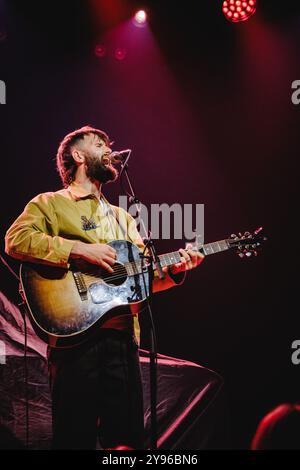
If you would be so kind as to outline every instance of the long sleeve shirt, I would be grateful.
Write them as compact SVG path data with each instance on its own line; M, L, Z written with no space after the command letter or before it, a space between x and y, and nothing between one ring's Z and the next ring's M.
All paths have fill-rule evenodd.
M140 250L144 251L144 245L141 237L137 229L135 221L130 214L120 207L110 205L103 195L99 200L93 193L88 193L74 182L68 188L53 192L39 194L28 203L22 213L15 221L8 230L5 237L5 250L7 254L22 261L28 261L59 266L67 269L70 265L70 254L76 241L87 243L106 243L118 239L126 239L138 246ZM176 278L167 275L163 281L156 275L154 279L153 288L154 292L167 289L183 281L184 275L180 275ZM138 337L139 335L138 322L135 318L134 325Z

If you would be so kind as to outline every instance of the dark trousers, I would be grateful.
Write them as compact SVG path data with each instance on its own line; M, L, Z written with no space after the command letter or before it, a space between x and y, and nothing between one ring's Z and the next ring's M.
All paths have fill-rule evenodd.
M143 412L143 395L138 353L138 348L133 336L126 332L105 329L100 332L99 338L91 344L86 343L78 347L62 350L50 349L48 356L53 414L53 449L95 449L98 435L102 448L110 448L119 445L124 445L137 449L143 448L144 419Z

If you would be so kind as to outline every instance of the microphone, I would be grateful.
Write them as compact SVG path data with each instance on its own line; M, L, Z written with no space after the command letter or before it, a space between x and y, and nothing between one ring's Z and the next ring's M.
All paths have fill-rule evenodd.
M130 156L131 150L132 149L125 149L127 150L116 151L112 152L109 156L112 165L113 164L121 164Z

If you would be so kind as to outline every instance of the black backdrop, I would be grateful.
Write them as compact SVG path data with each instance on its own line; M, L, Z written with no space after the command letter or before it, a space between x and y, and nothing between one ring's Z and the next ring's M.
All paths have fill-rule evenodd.
M38 3L10 1L1 3L0 79L6 82L8 104L1 106L1 252L5 232L29 199L40 192L60 189L60 183L53 161L58 143L67 132L87 123L106 130L116 142L116 148L133 148L131 171L139 196L146 205L153 203L205 203L205 241L223 239L236 231L252 230L263 224L269 239L260 257L245 261L230 253L209 257L199 269L190 273L183 287L157 295L155 301L155 314L160 352L194 361L219 372L225 380L232 431L232 448L247 448L258 421L271 408L284 401L298 401L300 394L299 379L300 367L291 363L292 341L300 338L297 295L298 141L300 121L300 107L291 103L292 82L300 78L299 62L300 42L300 6L295 2L259 1L256 15L245 23L234 25L223 18L219 1L201 0L201 11L195 9L195 2L186 1L182 7L171 1L146 1L150 16L149 30L137 29L132 35L117 29L127 22L138 3L133 1L89 2L84 1ZM17 300L17 285L5 268L1 266L1 289L13 300ZM160 252L178 248L184 240L161 240L156 244ZM116 203L120 189L117 184L106 189L106 196ZM113 58L114 47L126 48L126 57L122 62ZM95 44L105 44L105 57L96 57L93 52Z

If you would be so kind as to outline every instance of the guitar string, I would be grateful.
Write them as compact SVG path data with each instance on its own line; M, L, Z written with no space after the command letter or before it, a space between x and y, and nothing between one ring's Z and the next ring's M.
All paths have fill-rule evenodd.
M84 274L86 278L93 279L101 279L105 280L110 279L115 279L125 277L129 276L128 275L125 271L123 274L114 275L101 277L101 278L97 276L93 276L88 274L82 273ZM136 273L139 274L141 273Z
M123 265L120 265L115 268L113 273L109 276L103 278L103 279L107 279L109 277L110 279L116 276L121 277L125 276L123 275L130 276L140 274L142 274L141 267L141 263L139 264L136 262L131 262ZM87 273L88 272L80 271L87 276L96 277ZM133 271L132 273L128 271L129 266Z
M124 275L128 276L132 276L142 274L141 267L141 261L138 265L136 261L133 261L129 263L126 263L115 268L114 273L111 274L102 278L104 280L108 279L110 280L115 279L119 279L123 277L124 277ZM138 270L137 272L129 273L128 272L126 268L126 267L130 266L133 267ZM178 252L173 252L172 254L176 255L180 253L177 251ZM162 257L167 255L161 255ZM169 264L173 264L173 260L172 262ZM177 262L176 260L175 263Z
M123 265L119 265L114 269L114 273L111 274L102 278L104 280L112 280L119 279L125 276L130 276L142 274L141 267L141 261L139 262L134 262L126 263ZM99 276L94 276L87 273L88 272L81 271L84 275L93 279L98 277ZM129 267L135 270L137 270L137 272L129 273L127 269ZM172 252L177 255L180 252ZM161 255L163 257L167 255ZM173 261L170 263L173 264Z
M114 270L114 274L120 273L126 271L126 273L130 274L132 273L128 273L127 268L130 269L130 268L135 269L141 269L141 261L135 261L137 262L132 262L126 263L123 265L121 264L115 267ZM172 260L170 264L174 264ZM160 255L164 257L166 255ZM175 261L175 263L178 262L180 261ZM86 271L85 273L87 275L88 275ZM164 261L162 258L161 261ZM177 252L173 252L176 253L177 255ZM81 272L83 272L82 270Z
M131 277L133 276L142 274L142 271L140 270L136 272L130 273L125 269L123 268L124 269L119 269L118 271L113 273L110 275L105 276L101 278L101 279L105 281L107 280L111 280L109 281L120 279L126 277ZM100 279L96 275L94 276L84 272L85 271L81 271L81 273L85 275L87 278L92 279Z
M125 263L122 265L117 266L114 270L115 273L119 271L119 272L123 270L125 268L127 270L126 268L129 267L134 269L139 267L139 262L141 265L141 261L132 261L134 262ZM159 255L160 261L164 261L164 259L162 258L168 257L171 262L170 264L173 264L173 260L170 259L175 257L179 255L180 255L179 251L174 251L176 252L172 252L161 255ZM215 242L208 244L213 253L215 251L212 245L217 244L219 245L220 242ZM201 248L204 249L208 245L205 245ZM175 259L175 263L180 262L179 259L177 262Z
M131 277L135 275L139 275L143 273L140 272L138 273L127 275L129 274L125 273L120 275L108 276L101 278L101 279L105 281L121 279L121 278L128 277L128 276ZM82 273L90 280L98 280L100 279L96 276L93 276Z
M110 281L120 279L124 277L138 275L142 274L141 267L141 262L130 262L131 263L126 263L115 268L114 273L111 274L103 277L102 280L106 281L106 280ZM132 267L135 266L135 269L138 269L138 272L128 273L126 267L130 266ZM98 279L98 277L96 276L92 276L87 273L82 272L89 278L92 279ZM178 254L180 252L173 252L174 254ZM160 256L164 256L166 255L162 255Z
M125 267L126 266L130 265L133 266L134 264L137 269L138 267L137 262L132 262L128 263L125 263L125 264L118 267L112 275L108 275L102 278L102 280L107 281L111 281L119 279L121 279L128 276L131 277L133 276L142 274L142 271L134 272L132 274L127 271ZM82 272L85 276L91 280L97 279L96 280L100 279L96 276L93 276L87 273ZM140 267L141 269L141 265L140 263Z
M123 265L119 265L114 269L114 273L111 274L102 278L103 280L110 279L110 280L117 279L121 278L125 276L129 276L142 274L141 267L141 261L135 261L127 263ZM178 250L177 252L173 252L169 254L164 255L160 255L161 258L167 256L172 255L172 257L179 254ZM88 277L94 278L98 278L98 276L94 276L89 274L86 272L82 271L83 274ZM131 267L133 270L137 270L137 272L129 273L127 268ZM173 261L170 263L173 264Z
M111 281L121 279L128 276L131 277L133 276L142 274L142 271L140 271L141 267L141 263L140 261L140 266L135 262L129 262L131 263L126 263L123 265L118 266L112 274L103 277L102 280L107 281ZM93 276L89 274L82 271L82 272L85 276L91 280L99 280L98 276ZM136 269L139 271L131 273L128 273L126 266L134 266L134 264ZM174 252L175 254L180 253L178 252ZM160 256L164 256L166 255L162 255Z

